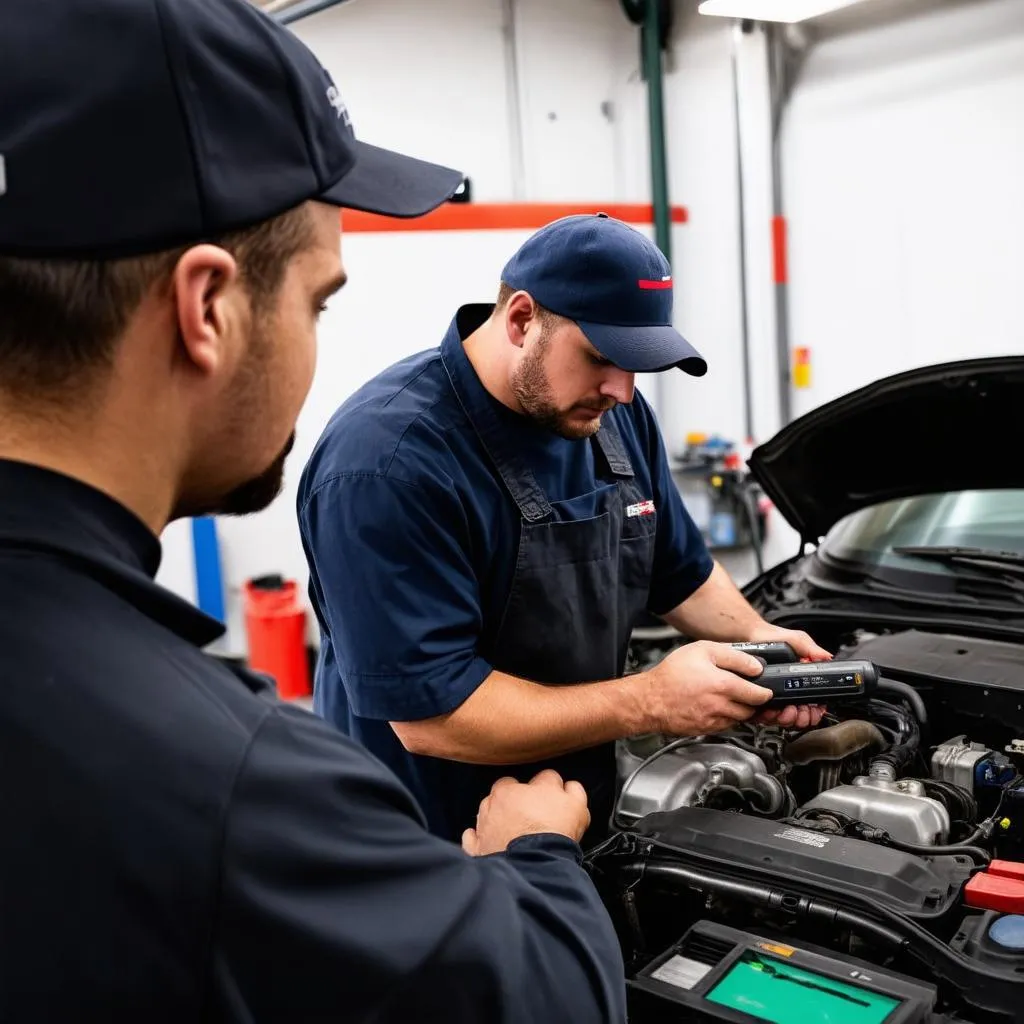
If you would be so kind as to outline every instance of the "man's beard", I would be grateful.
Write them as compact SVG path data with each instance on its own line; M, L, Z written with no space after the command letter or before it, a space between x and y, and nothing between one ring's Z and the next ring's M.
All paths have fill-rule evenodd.
M264 510L277 498L283 488L285 462L295 443L295 432L293 431L283 449L269 466L259 474L240 484L224 494L199 496L194 494L179 502L172 515L172 519L218 515L241 516L252 514Z
M211 515L244 516L264 510L278 497L283 488L286 461L295 444L296 434L294 428L281 451L262 472L237 485L225 493L194 496L175 511L176 517ZM241 372L234 388L235 403L240 415L247 418L256 415L272 380L272 372L266 364L266 355L270 350L270 324L259 319L255 324L251 341L249 361ZM245 429L239 421L226 428L227 437L241 435Z
M576 406L568 410L561 410L554 404L552 390L543 363L545 342L542 338L532 353L526 356L513 372L510 382L511 389L524 412L532 421L564 438L571 440L580 440L593 436L600 428L600 415L617 404L611 399L599 408L587 406ZM584 408L592 410L593 420L582 421L570 419L570 412Z
M262 473L238 486L225 495L218 504L215 514L239 516L255 513L267 508L278 496L283 488L285 463L295 443L295 432L293 431L285 446L273 462Z

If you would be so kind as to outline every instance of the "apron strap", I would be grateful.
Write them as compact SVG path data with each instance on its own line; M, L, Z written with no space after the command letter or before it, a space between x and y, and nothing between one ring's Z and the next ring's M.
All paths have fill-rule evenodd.
M614 476L625 479L634 478L634 471L618 430L613 420L606 413L601 427L593 439L600 450L609 469Z

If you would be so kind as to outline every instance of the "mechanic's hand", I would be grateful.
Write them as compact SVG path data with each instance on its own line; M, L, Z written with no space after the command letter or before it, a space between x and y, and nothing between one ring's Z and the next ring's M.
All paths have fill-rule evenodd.
M755 642L782 642L788 644L802 661L815 661L832 660L833 656L830 652L818 645L807 632L798 630L786 629L766 622L752 631L752 635L744 639Z
M650 731L679 736L694 736L720 732L753 716L761 705L771 698L773 692L743 677L755 677L761 673L762 665L759 660L728 645L706 641L686 644L669 653L664 660L645 674L648 686L645 698L654 726Z
M758 642L783 642L788 644L803 662L832 660L832 654L820 646L804 631L787 629L767 623L760 627L749 639ZM759 723L776 725L787 728L808 729L817 726L826 712L825 706L817 705L800 705L762 712L755 718Z
M469 855L480 856L502 852L513 840L523 836L544 833L560 834L579 842L590 824L587 795L582 785L575 781L564 782L558 772L548 769L539 773L526 785L506 776L494 783L490 793L481 803L475 828L467 829L462 836L462 847Z
M793 705L783 708L764 711L759 713L754 720L759 723L803 730L817 726L827 711L826 705Z

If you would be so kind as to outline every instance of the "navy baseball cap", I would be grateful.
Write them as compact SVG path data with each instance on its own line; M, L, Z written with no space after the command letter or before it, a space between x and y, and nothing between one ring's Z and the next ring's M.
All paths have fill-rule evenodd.
M633 372L657 372L677 367L694 376L702 376L708 371L706 362L672 325L673 287L670 265L658 247L643 234L618 219L599 213L569 216L550 223L530 237L505 266L501 280L513 289L528 292L539 304L554 313L575 321L595 349L618 367Z
M397 217L421 216L450 198L465 178L460 172L358 142L342 96L331 77L299 39L247 0L3 0L0 30L0 252L13 255L108 258L145 253L196 242L267 220L309 200Z

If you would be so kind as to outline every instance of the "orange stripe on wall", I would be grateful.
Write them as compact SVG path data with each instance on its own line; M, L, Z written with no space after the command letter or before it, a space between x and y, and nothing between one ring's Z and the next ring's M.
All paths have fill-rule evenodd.
M603 212L614 218L633 224L651 224L654 220L653 206L646 204L523 204L448 203L424 216L410 219L386 217L354 210L345 210L342 214L342 224L344 232L468 231L538 229L556 219L571 215ZM685 223L688 219L687 209L675 205L670 211L672 223Z
M773 245L773 275L775 284L786 284L788 279L787 244L787 227L785 217L777 216L772 219Z

